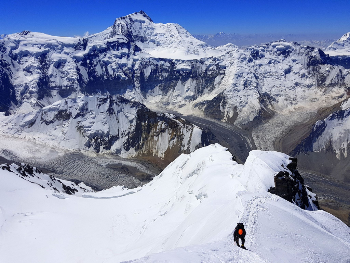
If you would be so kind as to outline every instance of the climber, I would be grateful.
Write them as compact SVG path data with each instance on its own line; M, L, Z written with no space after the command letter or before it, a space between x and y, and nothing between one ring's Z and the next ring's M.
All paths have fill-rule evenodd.
M245 239L246 231L245 231L243 223L238 223L234 231L234 241L236 242L237 246L245 249L244 242L245 244ZM239 243L239 239L241 239L241 241L242 245L240 246Z

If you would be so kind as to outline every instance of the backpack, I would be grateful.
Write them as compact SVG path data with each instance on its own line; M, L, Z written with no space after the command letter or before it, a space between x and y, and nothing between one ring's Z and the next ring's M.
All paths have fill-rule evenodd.
M237 233L238 233L239 236L242 236L244 232L244 230L243 232L244 227L243 223L238 223L236 227L236 229L238 229Z

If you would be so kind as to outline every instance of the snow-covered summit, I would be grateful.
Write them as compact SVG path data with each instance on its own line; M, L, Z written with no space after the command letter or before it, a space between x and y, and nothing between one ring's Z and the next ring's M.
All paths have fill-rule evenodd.
M102 32L89 36L88 39L94 41L109 41L117 40L121 41L125 40L136 45L149 56L162 58L183 59L196 59L213 56L218 56L224 53L222 49L219 49L210 47L205 43L195 38L186 30L180 25L173 23L161 24L163 23L155 23L145 12L141 11L116 19L113 25Z
M341 42L349 41L350 39L350 32L349 32L345 34L338 40Z
M325 52L331 56L350 56L350 32L344 34L341 38L334 42L329 46L327 48Z
M123 17L117 18L116 21L119 20L128 19L133 20L148 21L153 22L153 20L142 10L138 11L140 12L136 12Z

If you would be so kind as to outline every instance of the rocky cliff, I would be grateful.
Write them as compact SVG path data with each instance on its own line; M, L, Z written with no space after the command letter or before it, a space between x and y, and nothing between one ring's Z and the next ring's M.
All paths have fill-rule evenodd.
M132 157L153 156L170 161L175 158L181 153L189 153L197 148L209 144L212 137L209 131L203 131L189 122L170 114L162 114L153 112L140 103L130 101L120 96L113 96L97 95L95 96L83 96L72 99L65 99L58 101L53 104L32 112L12 115L8 117L3 117L4 128L3 132L17 137L35 140L50 146L73 150L93 151L97 153L112 153L124 157Z

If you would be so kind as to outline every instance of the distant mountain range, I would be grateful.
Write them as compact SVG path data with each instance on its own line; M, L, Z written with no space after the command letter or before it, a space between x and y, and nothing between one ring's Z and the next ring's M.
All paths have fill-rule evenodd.
M290 42L297 42L303 45L305 45L323 49L326 48L336 40L338 36L329 34L278 34L243 34L227 33L221 32L216 34L194 34L193 36L198 39L208 44L213 46L217 46L224 45L230 43L241 47L245 47L254 45L258 45L278 40L283 39Z

